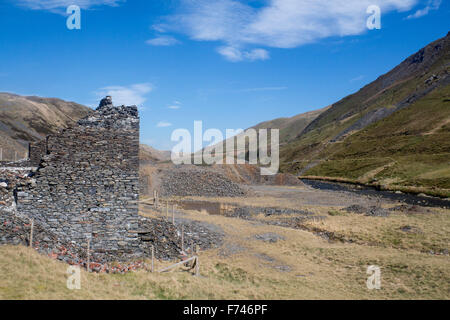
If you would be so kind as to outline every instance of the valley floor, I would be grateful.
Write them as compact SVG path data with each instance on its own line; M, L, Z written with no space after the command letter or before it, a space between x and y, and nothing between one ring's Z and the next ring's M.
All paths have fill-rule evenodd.
M450 239L450 209L406 205L397 201L342 191L319 190L306 186L285 187L267 186L251 186L248 197L219 198L181 197L166 199L179 205L175 215L175 224L187 219L200 221L222 230L225 236L223 245L219 248L200 252L200 277L194 277L191 272L179 269L166 273L151 273L145 270L124 274L101 274L82 272L81 290L66 289L67 265L40 255L24 247L2 246L0 250L0 299L414 299L450 299L450 258L448 254ZM205 210L183 210L183 204L189 201L199 203L222 203L223 211L209 213ZM367 268L371 265L379 266L381 271L381 289L368 290L366 283L368 277ZM144 198L140 211L142 215L165 220L165 208L156 211ZM375 212L389 213L381 216L368 216L343 210L349 208L376 208ZM238 218L230 208L255 208L248 214ZM283 208L287 210L268 214L267 208ZM171 263L157 261L156 270Z

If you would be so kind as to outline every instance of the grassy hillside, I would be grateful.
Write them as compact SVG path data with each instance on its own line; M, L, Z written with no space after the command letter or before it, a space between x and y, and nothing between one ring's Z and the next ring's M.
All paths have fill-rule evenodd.
M322 175L332 177L342 177L357 180L361 182L374 182L402 186L413 186L431 188L450 189L450 85L433 92L410 106L395 113L391 116L371 125L363 130L350 136L343 142L330 145L322 151L321 156L329 156L329 160L322 162L307 173L311 175Z
M337 237L351 242L329 242L307 231L260 224L239 219L194 212L186 213L188 217L219 225L226 232L226 243L223 248L200 253L200 278L180 269L167 273L153 273L143 270L126 274L99 274L82 271L81 280L81 290L69 290L66 286L68 265L41 255L29 248L18 246L0 246L0 299L316 299L448 299L450 270L448 256L429 254L430 250L439 251L448 243L449 213L444 211L434 214L399 214L387 218L368 217L323 207L316 214L328 215L328 219L318 222L309 222L308 228L333 232ZM367 266L373 264L382 267L382 290L368 290L366 286ZM286 238L273 244L257 240L254 235L273 231ZM243 205L261 203L257 197L251 200L242 198ZM406 233L401 230L406 224L421 232ZM157 261L156 270L171 263ZM290 266L289 271L283 271L279 266Z
M0 93L0 148L3 148L3 160L14 160L16 151L21 158L27 156L28 143L39 140L49 134L53 133L62 128L65 128L72 124L89 113L92 109L73 102L68 102L54 98L26 97L8 93Z
M164 151L158 150L150 146L144 144L140 144L140 153L139 157L140 157L141 164L145 164L154 163L160 161L166 161L170 160L170 156L171 152L169 151Z
M306 176L337 178L363 183L375 184L390 189L407 190L445 196L450 196L450 138L449 130L450 122L450 34L446 37L434 42L407 59L394 69L352 95L343 99L324 112L308 125L297 138L284 145L281 150L281 162L282 170Z
M304 113L288 118L280 118L260 123L245 130L253 129L257 131L260 129L279 129L279 140L281 146L287 144L300 133L321 114L330 107L326 107L321 109ZM197 152L192 155L193 159L197 157L202 158L203 151L210 149L210 150L215 149L217 145L222 144L224 161L225 164L225 154L237 157L237 155L241 155L244 153L248 154L248 140L246 140L245 147L244 149L238 149L237 139L245 134L245 131L244 132L217 144L203 149L202 152ZM228 150L226 147L227 142L233 140L234 140L234 150ZM270 146L270 136L269 134L268 143ZM246 159L248 159L248 155L246 155Z
M257 129L274 128L280 129L280 144L284 144L290 141L296 137L313 121L321 114L330 107L326 107L324 108L304 113L288 118L280 118L273 120L264 122L257 125L251 128Z

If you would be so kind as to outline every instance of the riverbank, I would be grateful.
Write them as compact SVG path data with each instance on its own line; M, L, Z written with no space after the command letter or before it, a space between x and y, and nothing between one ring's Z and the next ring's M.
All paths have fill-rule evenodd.
M357 180L336 177L314 176L299 176L298 178L303 181L305 180L324 181L324 182L337 183L345 184L357 186L374 189L380 191L384 191L402 193L414 195L420 195L422 194L426 196L431 197L437 198L445 200L450 198L450 190L446 189L431 188L410 186L384 185L375 182L373 183L364 183Z

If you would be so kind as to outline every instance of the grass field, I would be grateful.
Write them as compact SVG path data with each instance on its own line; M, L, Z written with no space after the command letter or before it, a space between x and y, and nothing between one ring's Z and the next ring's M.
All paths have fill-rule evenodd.
M82 272L82 290L70 290L66 288L67 274L67 265L38 254L28 248L16 246L0 246L0 299L412 299L450 299L450 260L448 255L433 255L428 252L447 249L450 241L450 212L433 208L433 214L394 214L387 218L363 216L344 212L338 207L315 207L316 214L329 216L326 220L308 223L305 227L333 232L345 242L329 242L308 231L272 226L255 222L192 211L186 212L184 218L200 220L220 226L226 234L225 245L221 248L200 253L200 277L195 277L190 272L179 270L166 273L153 273L143 270L123 275L99 274ZM382 281L380 290L368 290L366 286L368 265L380 265ZM264 232L274 232L286 238L275 243L266 243L253 237ZM410 226L412 231L407 233L400 229L405 226ZM157 268L171 264L167 262L157 262ZM143 210L141 214L154 215L151 211Z

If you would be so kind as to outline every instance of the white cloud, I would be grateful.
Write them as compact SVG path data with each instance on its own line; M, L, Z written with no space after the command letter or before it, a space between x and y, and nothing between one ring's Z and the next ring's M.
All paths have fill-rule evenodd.
M115 105L136 105L142 107L142 105L147 99L145 95L152 91L153 88L151 84L147 83L142 83L140 84L133 84L129 86L109 86L99 89L96 93L97 97L111 96Z
M234 62L246 60L264 60L269 58L268 52L263 49L248 50L249 47L261 46L277 48L293 48L328 37L358 35L366 32L366 21L369 16L366 11L370 5L378 5L384 14L391 11L409 11L420 0L273 0L267 0L265 5L258 8L250 6L248 1L240 0L183 0L179 12L166 18L166 22L157 26L164 26L164 31L174 31L186 34L192 39L198 41L218 41L224 44L216 50L228 60Z
M429 0L427 5L425 8L417 10L415 13L408 16L407 19L412 19L419 18L423 16L428 15L430 11L434 10L438 10L442 2L442 0Z
M170 109L174 109L174 110L182 108L181 107L181 102L176 100L175 100L172 105L169 105L168 108Z
M157 123L156 127L158 127L159 128L172 126L172 123L165 121L161 121Z
M155 46L170 46L175 45L180 43L181 42L171 36L160 36L146 41L147 44Z
M265 60L269 59L269 54L267 50L258 48L259 49L255 49L248 51L242 51L239 49L232 46L226 46L218 48L218 52L226 59L232 62L237 62L245 60L253 61L260 60Z
M222 47L218 48L218 52L228 60L232 62L236 62L244 60L243 59L241 51L233 47L229 46L227 47Z
M71 5L77 5L83 9L87 9L92 7L104 5L111 6L117 6L121 3L127 0L18 0L16 4L35 10L45 10L54 11L58 9L65 8Z
M269 59L269 54L267 50L263 49L253 49L253 50L246 52L244 52L244 54L245 58L252 61L259 60L265 60Z
M168 32L167 31L167 25L163 24L155 24L151 26L151 30L152 29L160 33Z
M363 75L359 75L361 76L358 76L354 78L350 79L350 82L360 81L364 79L366 77Z

